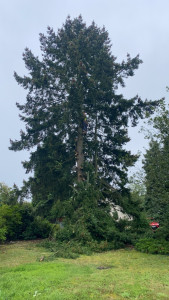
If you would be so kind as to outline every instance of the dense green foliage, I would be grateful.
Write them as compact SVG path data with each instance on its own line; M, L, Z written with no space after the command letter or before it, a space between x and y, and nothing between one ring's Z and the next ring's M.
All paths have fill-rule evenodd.
M32 54L31 50L26 48L23 58L29 73L27 76L21 77L15 72L15 80L28 91L26 104L22 105L17 102L17 106L21 112L20 118L25 122L26 130L21 132L21 137L19 141L11 141L11 149L15 151L34 148L34 152L31 153L29 162L23 164L27 172L34 170L34 175L25 186L32 192L34 206L44 215L52 209L56 202L67 200L72 194L71 185L75 184L75 177L79 181L87 180L86 164L93 168L95 184L103 191L102 196L110 200L114 197L111 188L117 189L121 192L127 180L127 168L133 165L137 157L131 154L131 152L124 149L124 145L129 141L128 132L128 124L136 125L139 119L145 117L148 112L152 112L157 103L156 101L143 101L137 96L128 100L116 92L119 85L124 86L126 78L134 75L134 71L138 68L141 61L139 56L132 58L128 54L126 62L118 63L111 52L111 43L106 30L98 28L94 22L88 28L81 17L72 20L68 17L63 27L56 33L48 26L47 36L40 34L40 39L42 54L42 60ZM85 111L87 117L88 125L87 134L83 134L82 125ZM77 157L74 156L77 150Z
M144 161L145 179L146 189L147 191L145 201L145 208L148 214L148 216L157 220L164 226L166 223L166 230L168 225L169 207L169 174L168 170L169 160L169 111L165 108L165 104L162 104L159 110L157 115L151 121L151 125L153 125L154 131L153 137L149 136L150 141L149 148L146 153Z
M73 249L75 244L79 244L79 248L87 247L88 251L97 251L102 249L102 251L110 249L116 249L128 244L135 244L139 237L143 237L145 232L149 231L149 226L145 215L141 212L139 202L131 199L122 198L121 202L128 214L132 214L132 220L123 219L119 220L111 216L109 206L103 205L100 201L101 196L97 189L95 191L93 185L86 183L80 183L74 190L74 194L65 206L65 217L62 221L61 226L58 225L54 226L50 235L51 247L53 247L54 240L56 243L56 247L61 248L61 243L65 248L67 243L73 242ZM61 251L57 251L58 254ZM96 204L99 203L99 206ZM70 244L71 248L72 244Z
M29 161L22 162L27 173L32 172L33 174L22 188L22 196L31 193L33 208L33 218L24 229L23 238L46 237L51 227L49 222L57 224L59 219L63 219L62 225L54 227L50 235L51 239L66 243L72 240L83 245L95 242L99 245L104 241L109 244L107 248L112 247L117 248L129 243L134 243L137 239L137 235L142 235L147 229L147 220L140 210L141 206L139 199L132 198L126 186L128 167L133 166L138 157L125 148L126 143L130 141L128 134L128 125L136 126L140 118L143 119L152 113L158 104L158 101L144 101L137 95L130 99L125 99L123 95L118 93L118 86L125 87L125 80L132 76L142 62L138 55L132 59L128 53L126 61L117 62L116 57L112 55L111 42L105 28L99 29L94 22L89 27L84 23L81 16L72 20L68 17L62 27L56 34L52 28L48 27L47 35L40 34L41 58L34 56L30 49L26 48L23 57L28 74L22 78L15 72L14 76L18 84L27 90L26 104L16 104L20 112L20 118L25 124L25 131L21 131L19 140L11 141L11 150L18 151L25 149L31 151ZM119 221L110 215L110 209L113 204L119 204L123 211L130 215L131 221L123 220ZM22 217L23 211L19 211Z
M146 190L144 197L144 202L143 208L147 215L149 222L153 221L159 222L160 226L159 228L153 231L153 230L136 244L136 248L141 251L149 253L164 254L169 254L169 174L168 170L169 160L169 112L166 106L165 102L162 102L155 116L149 120L148 124L151 125L151 132L148 132L147 138L150 140L149 147L144 157L143 166L145 174L144 183Z
M17 205L10 207L12 206L6 205L2 205L0 208L0 227L4 230L6 237L7 238L11 240L12 239L16 239L19 233L19 229L21 224L21 215L19 212L18 206Z
M8 187L4 184L1 184L0 197L1 201L0 210L0 242L20 239L27 239L44 238L48 237L51 230L52 226L49 222L40 217L36 216L35 212L31 203L20 202L18 196L18 190L15 186L13 189Z
M129 186L131 198L134 200L132 201L138 201L140 204L140 209L144 210L145 206L146 187L145 184L145 177L144 170L142 169L136 172L131 176L130 175L128 186Z
M136 249L142 252L153 254L156 254L169 255L169 242L163 239L162 240L154 239L149 239L143 238L145 239L141 239L135 244Z
M5 204L0 207L0 241L10 240L27 239L45 238L48 237L51 230L52 226L48 221L40 217L36 217L33 211L32 205L29 203L25 203L23 204L18 204L13 206L7 205Z
M13 188L8 187L6 184L2 183L0 183L0 206L2 206L4 204L8 204L13 205L17 204L20 199L19 200L20 193L18 188L15 184L13 187Z

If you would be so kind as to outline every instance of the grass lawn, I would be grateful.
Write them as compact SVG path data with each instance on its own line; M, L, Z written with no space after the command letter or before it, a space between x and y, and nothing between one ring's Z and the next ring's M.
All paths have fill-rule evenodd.
M50 262L45 261L39 262L42 256L46 257L51 254L45 248L36 247L37 241L17 242L13 244L3 245L0 246L0 300L16 299L28 300L32 299L61 300L84 300L93 299L98 300L103 299L107 300L116 299L143 299L148 300L169 299L169 256L164 256L143 254L130 249L114 251L88 256L82 256L74 260L59 258Z

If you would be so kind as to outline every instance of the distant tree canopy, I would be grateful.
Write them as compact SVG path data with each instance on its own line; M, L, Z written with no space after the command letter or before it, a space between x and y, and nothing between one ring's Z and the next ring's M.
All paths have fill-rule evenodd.
M140 202L140 206L141 206L143 210L145 206L145 203L146 190L145 181L145 175L142 169L133 174L129 179L129 187L131 195L131 196L133 199L134 200Z
M142 62L138 55L132 59L128 53L126 61L117 62L111 51L111 42L105 28L98 28L94 22L89 26L84 23L81 16L72 20L68 17L64 25L55 33L53 29L48 26L47 35L40 34L40 43L42 54L41 59L37 57L27 48L22 56L29 74L23 77L15 73L15 78L18 84L28 91L25 105L16 103L21 113L20 118L25 124L25 131L21 131L20 140L11 141L10 149L16 151L33 149L29 161L22 163L27 172L34 171L33 175L24 186L32 192L34 205L43 211L49 212L55 204L68 198L72 195L72 187L75 182L79 183L88 181L102 192L102 200L105 198L114 200L112 190L122 191L127 181L127 169L135 163L137 156L128 151L124 147L129 140L128 131L129 122L135 127L140 118L145 118L147 114L151 114L159 102L155 101L141 100L137 95L131 99L125 99L123 95L118 93L118 86L124 87L126 78L133 76L135 71Z
M19 196L19 190L17 186L15 184L13 188L8 187L6 184L0 182L0 206L4 205L2 204L14 205L18 203L20 199L19 198L20 194Z

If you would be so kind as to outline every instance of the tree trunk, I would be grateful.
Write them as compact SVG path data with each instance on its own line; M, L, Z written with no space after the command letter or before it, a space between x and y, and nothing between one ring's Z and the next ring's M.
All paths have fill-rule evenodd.
M94 162L95 174L95 178L97 178L98 170L98 150L97 146L98 148L97 141L97 129L98 123L97 118L97 114L96 112L96 117L95 132L94 139L95 143L95 147L94 158Z
M76 151L77 167L77 178L78 182L82 181L84 180L83 173L84 156L83 149L83 130L81 126L80 125L78 131L77 146Z

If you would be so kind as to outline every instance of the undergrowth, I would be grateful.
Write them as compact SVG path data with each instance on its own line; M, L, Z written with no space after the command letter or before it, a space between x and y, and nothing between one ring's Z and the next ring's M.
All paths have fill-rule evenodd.
M117 248L114 242L101 241L101 242L94 241L88 242L86 242L85 246L84 244L77 241L72 240L68 242L62 241L54 241L46 240L36 246L44 247L51 251L51 254L44 258L47 262L54 259L58 257L73 259L77 258L81 255L90 255L94 253L100 253L106 251L117 249Z
M169 255L169 242L164 240L160 240L154 239L153 238L149 239L145 238L146 239L141 239L136 243L135 248L140 251L146 253L152 254L156 254Z

